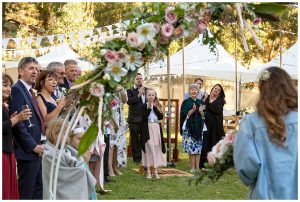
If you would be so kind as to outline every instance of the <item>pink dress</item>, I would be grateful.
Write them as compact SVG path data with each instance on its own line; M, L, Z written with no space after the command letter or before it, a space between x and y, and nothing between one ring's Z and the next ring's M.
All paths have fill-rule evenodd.
M149 134L150 138L145 144L145 146L146 154L143 150L142 153L142 165L146 167L152 166L155 168L163 166L166 166L167 162L166 161L166 157L164 153L162 151L160 129L160 124L158 123L153 123L149 122L148 125Z

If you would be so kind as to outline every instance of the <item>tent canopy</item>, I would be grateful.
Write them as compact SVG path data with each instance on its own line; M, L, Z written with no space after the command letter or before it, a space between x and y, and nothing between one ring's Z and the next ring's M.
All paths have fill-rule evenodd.
M203 45L202 41L203 35L199 35L199 37L194 40L184 48L185 56L185 75L194 75L201 76L214 77L226 80L233 81L235 80L235 61L226 51L220 44L216 44L216 54L210 51L209 45ZM174 74L179 75L183 73L182 50L181 50L176 53L170 57L170 74ZM149 65L149 76L156 75L158 76L167 74L167 63L166 58L165 60L153 63ZM251 70L248 70L238 63L237 68L238 79L242 81L250 75L256 73Z
M82 71L90 70L94 69L94 66L89 62L78 59L81 57L79 55L72 50L69 46L69 45L64 43L54 47L50 50L50 52L40 57L36 58L40 65L44 68L51 62L59 62L64 63L65 60L70 59L76 60L78 62L78 66L80 67ZM6 61L4 64L6 68L11 68L16 67L18 66L18 62Z
M294 45L282 54L282 67L292 78L293 79L298 80L298 40ZM253 82L258 81L258 79L260 72L264 69L269 67L274 66L280 67L280 52L274 59L258 67L253 69L256 73L248 77L245 81L249 82Z

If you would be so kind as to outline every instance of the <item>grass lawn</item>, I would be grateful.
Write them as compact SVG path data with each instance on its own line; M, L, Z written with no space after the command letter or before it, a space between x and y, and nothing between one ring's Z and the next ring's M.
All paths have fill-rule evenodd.
M213 183L203 184L197 186L193 183L190 187L188 184L189 177L168 177L157 179L146 179L145 175L138 174L138 173L131 169L138 168L138 165L133 163L132 157L128 158L128 166L122 170L123 175L114 177L109 177L115 181L104 184L105 189L109 189L113 191L108 194L98 196L99 199L104 200L128 200L132 199L137 200L161 200L165 199L184 200L218 200L241 199L239 200L247 199L247 187L243 185L236 174L234 169L230 170L216 182ZM188 160L187 154L181 152L181 148L179 148L180 154L180 161L175 163L177 169L187 172L189 171ZM178 146L182 146L180 142Z

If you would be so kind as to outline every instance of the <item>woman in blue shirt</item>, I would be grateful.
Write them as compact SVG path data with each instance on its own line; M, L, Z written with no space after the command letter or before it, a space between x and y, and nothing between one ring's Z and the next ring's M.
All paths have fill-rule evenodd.
M282 69L277 67L271 67L262 71L259 80L259 85L260 95L256 106L257 112L247 115L241 122L240 129L237 134L236 140L234 144L234 159L235 167L240 178L250 188L249 199L298 199L298 186L297 182L298 178L298 146L297 148L298 140L298 111L298 98L297 91L290 76Z

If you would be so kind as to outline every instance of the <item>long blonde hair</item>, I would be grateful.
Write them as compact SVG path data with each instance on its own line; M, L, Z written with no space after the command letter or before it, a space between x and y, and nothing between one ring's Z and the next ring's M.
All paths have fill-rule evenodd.
M298 96L297 91L290 76L283 69L276 67L270 67L263 71L262 71L259 82L259 88L260 92L259 99L256 105L259 115L263 117L267 123L267 127L269 135L270 141L283 148L286 137L286 129L284 121L284 116L289 112L298 110Z
M155 97L154 102L158 103L157 104L157 108L161 113L162 111L162 105L160 103L156 92L155 89L151 88L147 88L147 93L149 90L153 90L155 93Z

